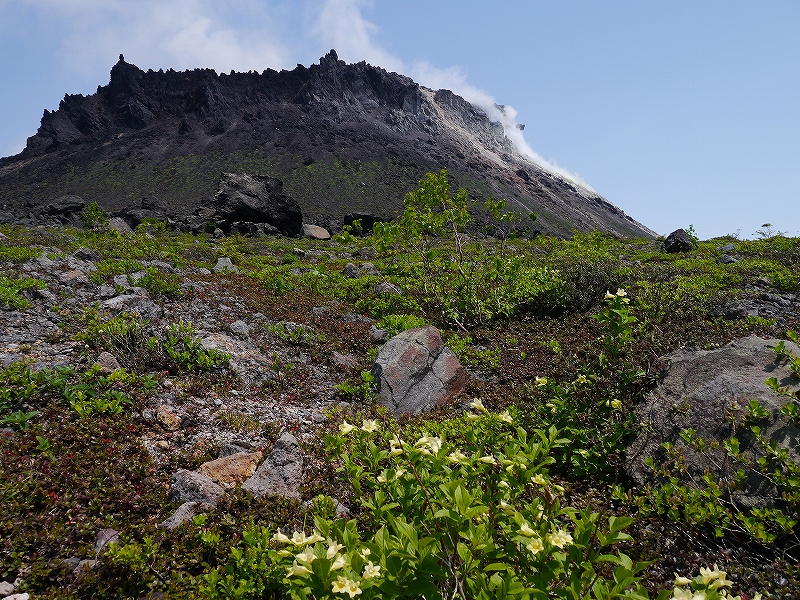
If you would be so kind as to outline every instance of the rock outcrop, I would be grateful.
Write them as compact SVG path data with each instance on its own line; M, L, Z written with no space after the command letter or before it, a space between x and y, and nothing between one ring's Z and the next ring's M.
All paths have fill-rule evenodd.
M452 350L445 346L438 329L432 326L406 330L388 340L379 351L372 369L372 374L378 384L378 400L396 415L407 413L419 413L450 401L464 389L466 374Z
M708 473L724 487L733 482L738 469L745 469L747 478L731 492L734 501L742 506L761 507L774 505L777 491L768 480L751 468L731 459L726 453L724 442L733 436L739 440L741 452L752 461L759 455L759 447L749 425L743 422L748 413L749 402L756 400L766 411L766 416L756 422L766 439L787 450L794 461L800 460L800 427L780 411L788 400L770 389L764 382L771 377L776 377L782 385L800 389L800 383L771 349L778 343L777 339L766 340L753 336L731 342L718 350L706 351L680 350L664 358L667 368L662 381L637 409L638 420L643 424L642 432L627 449L626 468L631 477L641 484L658 481L644 461L651 456L657 465L665 464L669 469L672 462L662 444L669 443L684 458L686 470L671 469L671 473L688 486L702 485L704 473ZM681 436L681 432L689 429L706 442L705 452L696 452ZM790 342L785 346L800 357L800 349Z
M283 191L283 183L274 177L243 174L223 173L220 180L220 187L214 199L216 211L217 222L229 229L234 222L261 223L268 223L285 235L294 236L302 235L303 229L302 212L297 202Z

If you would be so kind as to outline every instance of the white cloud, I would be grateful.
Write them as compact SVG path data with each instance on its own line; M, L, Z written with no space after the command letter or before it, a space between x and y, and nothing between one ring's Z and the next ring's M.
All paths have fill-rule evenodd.
M219 71L281 68L290 65L288 48L281 39L282 25L270 18L270 5L252 0L139 0L135 2L115 0L23 0L28 4L39 9L44 18L52 19L56 16L65 21L64 29L70 32L64 39L62 60L67 67L84 75L109 68L119 53L142 68L168 68L182 69L204 67ZM233 22L235 15L245 13L249 18L246 26Z

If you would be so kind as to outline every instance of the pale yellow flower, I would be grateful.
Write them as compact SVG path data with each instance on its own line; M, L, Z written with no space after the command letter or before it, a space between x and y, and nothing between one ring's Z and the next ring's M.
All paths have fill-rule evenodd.
M626 291L622 288L618 288L616 295L618 297L623 297L627 296L627 295Z
M548 534L548 541L553 545L559 548L563 548L564 546L572 543L573 539L571 535L562 529L554 533Z
M501 500L499 505L501 510L505 513L508 514L513 514L515 511L514 507L510 504L504 500Z
M360 582L352 580L347 580L346 587L344 591L352 598L362 593L362 590L360 588Z
M284 543L289 544L287 543L292 543L292 541L289 537L284 534L279 530L273 535L272 540L277 542Z
M531 479L532 483L535 483L539 485L547 485L547 481L543 476L541 473L538 473Z
M543 387L547 385L548 381L546 377L542 377L536 376L535 378L535 382L538 387Z
M336 580L332 585L332 591L335 593L340 593L345 591L347 584L347 578L343 576L338 576Z
M367 556L371 555L371 550L368 548L363 548L359 553L362 558L366 560Z
M304 552L296 555L296 559L303 562L307 563L311 563L316 557L314 551L312 547L308 546Z
M615 298L615 295L610 293L611 292L607 290L607 291L605 295L605 299L607 300Z
M703 583L707 585L720 578L724 579L727 572L719 571L717 566L715 563L713 570L708 568L700 567L700 575L702 579Z
M460 464L466 461L469 458L458 449L447 456L447 460L452 463L456 464Z
M533 537L525 547L534 555L543 550L544 546L542 540L538 537Z
M619 399L615 399L610 402L611 407L615 408L613 409L618 409L622 406L622 402Z
M502 421L506 423L513 423L513 419L508 410L507 410L497 416Z
M499 487L508 488L511 486L505 480L501 480L498 484Z
M465 418L469 421L473 421L479 419L480 417L479 415L469 412L465 413Z
M489 411L484 407L481 398L476 398L470 403L470 407L479 412L486 413Z
M387 479L385 475L385 470L384 472L377 476L377 481L380 483L386 483L387 481Z
M586 384L590 383L589 379L584 375L582 374L572 383L577 384Z
M330 568L331 571L337 570L347 566L347 561L344 555L337 555L334 560Z
M379 428L377 420L364 420L361 429L366 432L375 432L379 430Z
M402 468L398 468L395 473L395 478L398 479L403 476L406 472L406 470Z
M706 600L706 596L705 592L701 591L695 592L691 590L685 590L676 586L673 591L673 600Z
M291 541L295 546L299 546L307 544L309 539L301 532L295 531L292 536Z
M519 534L527 537L531 537L535 535L536 531L530 527L530 526L527 522L523 522L520 527Z
M303 565L298 564L295 560L292 567L287 568L287 577L297 576L301 576L307 574L311 572L311 570Z
M343 435L347 435L353 431L358 428L356 426L349 423L345 419L339 426L340 433Z
M316 531L310 536L309 536L305 539L305 543L309 544L313 544L317 542L323 541L325 538L317 531Z
M497 460L492 456L491 455L487 455L482 457L481 457L477 460L479 461L488 464L495 465L497 464Z
M424 453L428 454L432 453L434 454L438 453L441 448L443 441L440 437L434 437L425 435L418 440L415 445Z
M675 574L675 578L674 585L677 586L682 586L692 584L693 580L685 577L679 576L676 572Z
M364 579L368 579L379 576L381 567L379 565L375 565L370 561L364 566L364 571L362 577Z
M343 547L343 545L339 544L334 540L329 540L329 545L326 554L326 559L333 559Z

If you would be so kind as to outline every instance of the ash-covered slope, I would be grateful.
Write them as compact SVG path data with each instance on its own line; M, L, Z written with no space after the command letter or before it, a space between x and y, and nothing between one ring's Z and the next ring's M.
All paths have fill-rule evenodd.
M432 91L403 76L363 63L346 64L332 51L316 65L278 72L218 74L211 70L145 72L122 59L111 69L111 82L90 96L66 95L55 112L45 111L39 130L21 154L0 160L0 220L46 220L46 206L61 195L78 195L113 212L157 203L170 215L187 214L210 203L222 172L245 172L279 177L298 201L307 221L335 227L345 214L360 211L392 218L402 207L402 199L428 170L448 169L453 185L466 187L474 199L506 198L514 209L537 212L536 227L543 232L562 235L596 229L627 236L654 235L594 191L544 169L517 152L499 124L490 120L484 112L448 90Z

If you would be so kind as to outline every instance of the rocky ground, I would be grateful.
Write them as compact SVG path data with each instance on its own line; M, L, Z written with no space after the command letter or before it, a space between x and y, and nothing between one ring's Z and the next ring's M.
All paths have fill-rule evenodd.
M284 264L290 280L333 268L354 281L363 281L369 297L402 296L410 293L384 276L371 248L328 241L265 237L225 247L224 239L182 237L180 251L159 249L158 237L138 231L136 238L150 250L129 263L108 267L123 236L104 237L62 230L8 229L0 241L7 250L0 271L10 278L31 277L44 283L19 293L30 305L0 311L0 366L7 367L23 359L35 371L68 367L82 373L98 363L101 373L148 371L154 386L139 398L124 423L137 433L130 443L141 448L140 459L149 465L143 480L161 490L148 501L144 490L128 518L151 531L176 528L208 504L218 504L222 513L251 515L264 504L236 511L241 486L258 499L276 495L305 502L321 491L333 491L331 468L319 453L319 440L337 415L374 411L354 389L362 382L362 372L374 371L378 351L391 335L350 298L342 299L303 287L279 293L277 280L256 277L257 264ZM598 337L597 325L588 314L568 314L557 319L527 317L473 329L470 355L461 354L464 370L441 378L449 411L457 411L478 395L500 409L538 375L572 377ZM743 589L772 588L774 598L797 589L796 547L770 553L759 547L715 545L690 529L652 517L635 525L648 546L638 551L642 557L654 561L652 586L668 584L674 570L720 562ZM33 573L37 592L57 598L59 585L82 597L89 592L80 585L106 577L112 567L94 562L113 538L134 539L121 514L108 509L114 518L104 518L102 509L80 527L80 533L63 541L28 542L19 559L8 550L15 545L6 539L0 552L5 583L0 583L0 596L22 600ZM663 327L660 338L641 341L642 366L681 346L715 348L743 335L779 336L797 325L800 309L795 293L776 288L769 279L753 276L736 295L720 295L707 307L715 325L688 323L681 329ZM191 323L193 340L230 356L228 366L182 369L144 363L143 348L120 339L112 351L80 336L92 328L91 311L107 319L138 314L146 336L162 338L169 325ZM562 474L572 504L593 503L612 511L628 510L603 494L603 481L582 480ZM2 429L7 456L35 460L22 449L31 437L18 427ZM718 251L719 264L731 264L745 258L734 244ZM35 428L55 417L41 406L25 405L21 409L42 411ZM14 465L6 462L0 476L7 483L17 477ZM339 513L358 508L356 499L340 497ZM466 360L497 348L499 361ZM552 351L554 339L575 352ZM165 294L152 275L174 287ZM776 569L774 578L761 576L763 569ZM49 590L43 582L49 577L55 586ZM637 263L621 255L620 262Z

